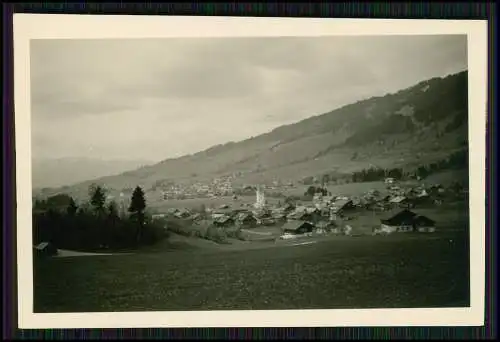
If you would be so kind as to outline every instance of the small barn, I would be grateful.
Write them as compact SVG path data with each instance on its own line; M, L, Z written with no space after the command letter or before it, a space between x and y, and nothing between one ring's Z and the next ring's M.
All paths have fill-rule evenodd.
M42 242L37 245L34 246L34 252L35 252L37 256L53 256L58 254L58 249L50 242Z
M298 234L312 233L314 226L310 223L305 221L297 220L287 221L283 226L282 229L284 233L293 234L297 235Z
M435 221L425 216L421 215L414 217L413 221L414 225L414 226L418 231L419 232L435 232Z
M401 232L409 232L414 230L414 217L418 215L409 210L406 209L393 216L387 219L382 219L381 222L380 232L386 233Z

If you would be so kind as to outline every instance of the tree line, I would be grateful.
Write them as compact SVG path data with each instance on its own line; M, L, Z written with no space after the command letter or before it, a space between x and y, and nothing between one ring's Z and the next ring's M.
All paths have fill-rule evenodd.
M388 168L383 168L374 166L347 174L340 175L335 172L324 174L318 177L311 176L305 177L300 181L304 185L321 184L323 188L325 184L330 184L367 182L384 180L386 178L393 178L397 180L414 179L423 179L435 173L446 170L450 170L463 169L468 167L468 150L465 149L451 154L448 158L445 158L436 162L425 164L409 169L405 169L400 167Z
M431 175L440 171L466 168L468 165L468 150L462 150L452 154L447 158L437 162L421 165L411 171L406 171L402 168L398 168L384 169L385 168L372 167L355 172L352 173L352 182L366 182L382 180L385 178L393 178L399 180L410 179L412 178L423 179Z
M130 204L127 208L121 207L113 200L107 201L107 192L102 186L93 185L89 186L89 200L78 205L72 197L66 194L59 194L43 200L35 200L33 208L33 238L35 243L44 242L51 242L58 248L66 249L85 250L112 249L124 249L137 248L143 245L153 244L166 236L164 227L152 221L146 211L146 205L145 194L142 188L138 186L134 189L130 200Z

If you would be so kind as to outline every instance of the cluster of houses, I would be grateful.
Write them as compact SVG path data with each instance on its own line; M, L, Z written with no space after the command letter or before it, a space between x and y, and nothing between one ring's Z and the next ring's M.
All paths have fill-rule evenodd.
M434 185L427 187L421 186L405 188L395 185L388 185L385 193L376 190L372 190L361 196L350 198L355 206L376 211L387 211L398 207L403 208L415 208L420 206L435 205L441 205L444 201L446 190L442 185Z
M260 226L271 226L279 224L285 234L302 234L332 232L343 234L350 234L352 227L344 223L350 220L349 213L358 210L385 211L397 214L381 220L379 227L373 229L373 234L411 231L428 232L435 232L435 222L431 219L414 213L410 210L423 204L438 205L442 202L445 190L442 186L418 187L407 189L400 188L390 182L384 195L378 190L372 190L361 196L351 197L316 194L312 201L304 205L288 202L282 205L271 207L264 203L262 190L258 190L256 194L256 201L255 205L247 204L233 209L228 203L214 209L208 209L202 213L193 213L186 209L170 209L166 214L154 216L159 217L170 215L180 219L190 219L194 222L201 220L209 220L214 225L220 227L229 227L254 228Z
M193 184L187 185L178 184L172 185L162 190L162 197L164 200L173 199L200 198L207 198L221 196L227 196L233 193L232 177L225 177L221 178L216 178L207 183L197 182Z

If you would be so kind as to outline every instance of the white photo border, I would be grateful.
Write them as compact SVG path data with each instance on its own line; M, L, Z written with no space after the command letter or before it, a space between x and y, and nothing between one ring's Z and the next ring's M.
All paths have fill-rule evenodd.
M137 328L242 327L322 327L397 326L484 326L485 292L485 180L487 96L487 20L376 19L338 19L218 17L95 15L14 14L14 70L16 170L18 294L18 321L20 329L71 328ZM190 311L82 313L33 313L32 214L30 95L30 39L156 38L179 37L242 37L358 35L430 35L461 34L468 36L469 143L470 269L470 283L471 299L469 308L397 309L276 310L242 311Z

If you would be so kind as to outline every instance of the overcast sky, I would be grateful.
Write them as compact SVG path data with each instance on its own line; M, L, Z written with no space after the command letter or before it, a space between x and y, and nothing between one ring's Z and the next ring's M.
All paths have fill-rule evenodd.
M199 151L216 144L240 140L266 132L276 127L329 111L364 98L396 91L426 79L465 70L467 66L466 36L393 36L343 37L240 38L217 38L78 40L32 40L31 45L32 151L34 158L85 157L109 159L146 159L157 161Z

